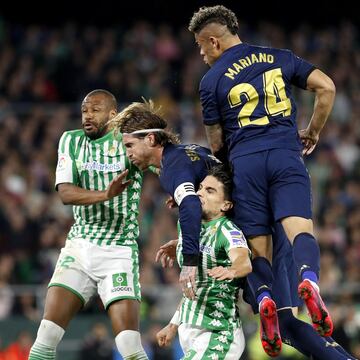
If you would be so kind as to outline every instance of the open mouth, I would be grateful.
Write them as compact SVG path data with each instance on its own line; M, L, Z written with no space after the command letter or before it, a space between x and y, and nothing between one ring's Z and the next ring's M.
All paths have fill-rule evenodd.
M87 122L83 124L83 129L88 132L94 130L95 128L96 127L92 124L93 123Z

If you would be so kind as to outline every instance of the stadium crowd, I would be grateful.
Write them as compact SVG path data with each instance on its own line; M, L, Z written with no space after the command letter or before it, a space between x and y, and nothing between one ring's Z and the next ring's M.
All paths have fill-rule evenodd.
M60 249L63 245L72 220L71 207L63 205L54 189L54 180L59 136L66 130L80 127L80 101L86 93L97 88L107 89L116 96L121 106L144 97L151 98L161 106L171 128L180 135L183 142L206 145L197 85L206 70L190 33L186 28L175 29L166 24L155 26L142 21L127 28L110 28L80 27L73 23L67 23L61 28L14 25L0 19L0 293L0 320L19 314L35 322L40 321L42 308L32 292L13 293L13 285L46 285L50 278ZM322 251L320 285L335 322L334 338L355 355L360 357L360 73L360 32L352 22L343 22L337 26L315 29L305 24L288 31L272 23L259 22L254 28L245 23L241 24L241 37L246 42L291 49L298 55L312 62L331 76L337 87L336 101L330 119L324 129L317 150L305 160L311 174L316 231ZM178 274L177 268L163 272L159 264L154 263L155 253L161 244L176 237L176 211L169 211L165 206L166 195L162 192L154 174L146 174L140 205L140 250L141 281L144 292L144 313L149 323L155 324L167 321L172 311L171 305L176 302ZM299 128L306 127L312 110L313 98L308 93L299 91L297 95ZM244 306L245 332L249 336L255 331L250 311ZM167 295L160 298L155 290L161 285ZM99 305L96 301L86 312L97 312ZM148 336L155 332L155 325L148 328Z

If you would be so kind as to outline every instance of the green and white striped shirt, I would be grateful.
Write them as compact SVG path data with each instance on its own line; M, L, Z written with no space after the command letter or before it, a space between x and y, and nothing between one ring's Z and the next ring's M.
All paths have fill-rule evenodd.
M58 161L56 172L56 186L62 183L70 183L88 190L105 190L113 179L125 169L129 169L128 178L133 181L122 194L102 203L90 205L73 206L74 222L66 239L83 238L100 246L111 245L120 245L137 246L137 239L139 235L138 217L142 180L143 176L139 169L132 165L127 157L121 134L115 138L113 130L99 139L91 140L85 135L83 130L66 131L59 140Z
M226 217L222 217L202 224L202 229L200 239L200 246L201 260L198 268L198 272L196 281L197 289L195 300L190 300L184 296L180 311L180 316L181 322L207 329L214 330L231 330L240 326L240 320L237 307L239 279L219 281L214 279L207 275L207 270L219 266L227 267L231 266L231 261L228 254L230 249L239 247L248 248L246 240L242 232ZM177 257L180 267L182 264L181 243L182 239L179 226L179 240L177 248Z

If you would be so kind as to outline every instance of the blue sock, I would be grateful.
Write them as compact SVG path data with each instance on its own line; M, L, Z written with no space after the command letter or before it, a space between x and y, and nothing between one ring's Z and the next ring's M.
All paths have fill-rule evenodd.
M305 355L315 360L347 360L347 357L337 351L335 347L329 346L327 345L327 341L323 338L314 330L312 326L300 320L293 316L291 309L285 309L278 311L279 326L283 342L295 348Z
M350 360L357 360L356 358L351 355L339 344L331 337L324 337L325 340L333 347L339 352L344 355Z
M318 277L315 272L311 271L305 271L301 274L301 278L302 280L307 279L312 281L316 283L317 285L318 281Z
M256 301L259 305L260 303L263 299L265 297L271 298L272 297L270 293L270 291L264 291L260 293L257 297Z
M295 238L293 243L293 247L294 259L300 276L302 280L307 279L314 281L316 283L318 283L320 267L320 251L319 246L314 236L308 233L299 233Z
M271 265L267 259L263 257L257 257L252 260L252 266L253 270L247 277L248 283L253 294L258 304L263 299L265 295L272 299L271 292L272 285L273 279L273 275Z

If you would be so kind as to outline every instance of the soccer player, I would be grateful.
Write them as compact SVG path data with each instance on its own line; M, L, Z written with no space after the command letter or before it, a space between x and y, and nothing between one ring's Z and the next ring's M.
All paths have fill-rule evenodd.
M39 327L36 340L32 347L29 360L45 360L55 359L56 349L70 321L89 299L93 295L98 293L110 318L117 348L124 359L147 359L141 343L139 328L139 310L141 297L139 279L138 246L136 241L139 233L137 220L142 178L142 174L127 158L121 134L115 136L108 123L117 113L117 103L115 97L107 90L95 90L86 95L81 105L82 119L82 129L65 132L60 139L58 151L58 162L56 172L56 188L63 203L73 205L74 223L68 234L65 246L61 251L55 270L49 285L45 303L44 316Z
M176 136L165 130L168 123L160 116L152 101L141 103L133 103L123 110L113 121L115 125L123 135L123 140L127 154L132 163L143 170L153 166L160 169L159 179L162 187L175 201L179 208L179 221L183 239L182 253L183 257L183 264L179 280L185 296L191 299L195 298L196 287L195 280L196 272L199 261L199 240L201 224L201 204L196 192L200 183L205 177L209 168L220 162L207 149L197 145L180 145Z
M330 337L321 337L311 325L296 318L297 310L297 306L301 306L301 302L297 295L297 274L293 258L292 248L286 238L283 230L281 224L276 224L273 228L273 235L275 239L274 256L273 266L274 282L273 296L278 308L279 323L282 339L289 345L295 348L303 354L315 360L356 360L356 358L349 354L337 343ZM172 240L161 246L156 256L156 261L160 261L164 268L173 266L176 255L177 240ZM165 346L169 345L176 334L177 329L180 323L179 312L176 312L170 322L158 335L158 342L160 346ZM258 305L251 292L246 281L243 293L244 300L250 304L253 310L254 314L258 314ZM185 343L191 341L192 333L186 335L191 339L186 339L185 334Z
M298 306L303 305L297 295L298 277L296 267L293 258L293 249L288 240L280 223L276 223L272 228L273 240L273 258L272 267L274 279L274 284L272 294L277 307L281 337L285 343L295 348L305 355L315 360L356 360L353 356L349 354L337 343L330 337L321 337L312 326L307 323L296 318ZM258 305L246 281L243 293L244 300L250 304L255 314L259 313ZM269 349L268 354L273 350L276 353L273 349ZM267 345L266 341L263 345Z
M198 266L196 299L192 300L184 298L174 316L168 325L156 334L159 346L170 345L178 330L180 343L185 354L183 359L205 359L232 360L239 359L245 347L245 340L237 307L239 280L251 271L250 252L245 238L240 230L226 217L226 213L232 208L231 196L232 180L230 175L220 166L215 166L200 184L197 194L202 206L202 228L200 242L201 261ZM177 256L180 267L182 263L182 234L179 230L179 241L177 245ZM171 257L176 255L171 253Z
M310 180L301 155L310 154L316 145L321 131L332 108L335 94L335 86L330 78L310 63L294 55L291 51L250 45L242 42L237 34L238 24L235 14L222 5L211 7L203 7L193 15L188 28L193 33L200 48L200 54L211 68L202 79L200 86L200 96L203 109L203 119L211 149L215 155L227 147L229 160L234 170L234 191L233 196L236 224L242 228L250 243L253 255L253 273L249 275L249 282L260 309L260 316L263 324L261 337L267 344L266 349L278 348L280 341L276 305L271 298L272 276L270 260L271 228L273 221L280 221L288 238L293 245L295 262L301 280L298 290L300 296L304 299L315 329L323 336L331 335L333 328L332 320L321 298L318 286L320 251L313 233ZM315 92L314 112L308 127L298 133L296 122L296 106L291 93L292 85Z

